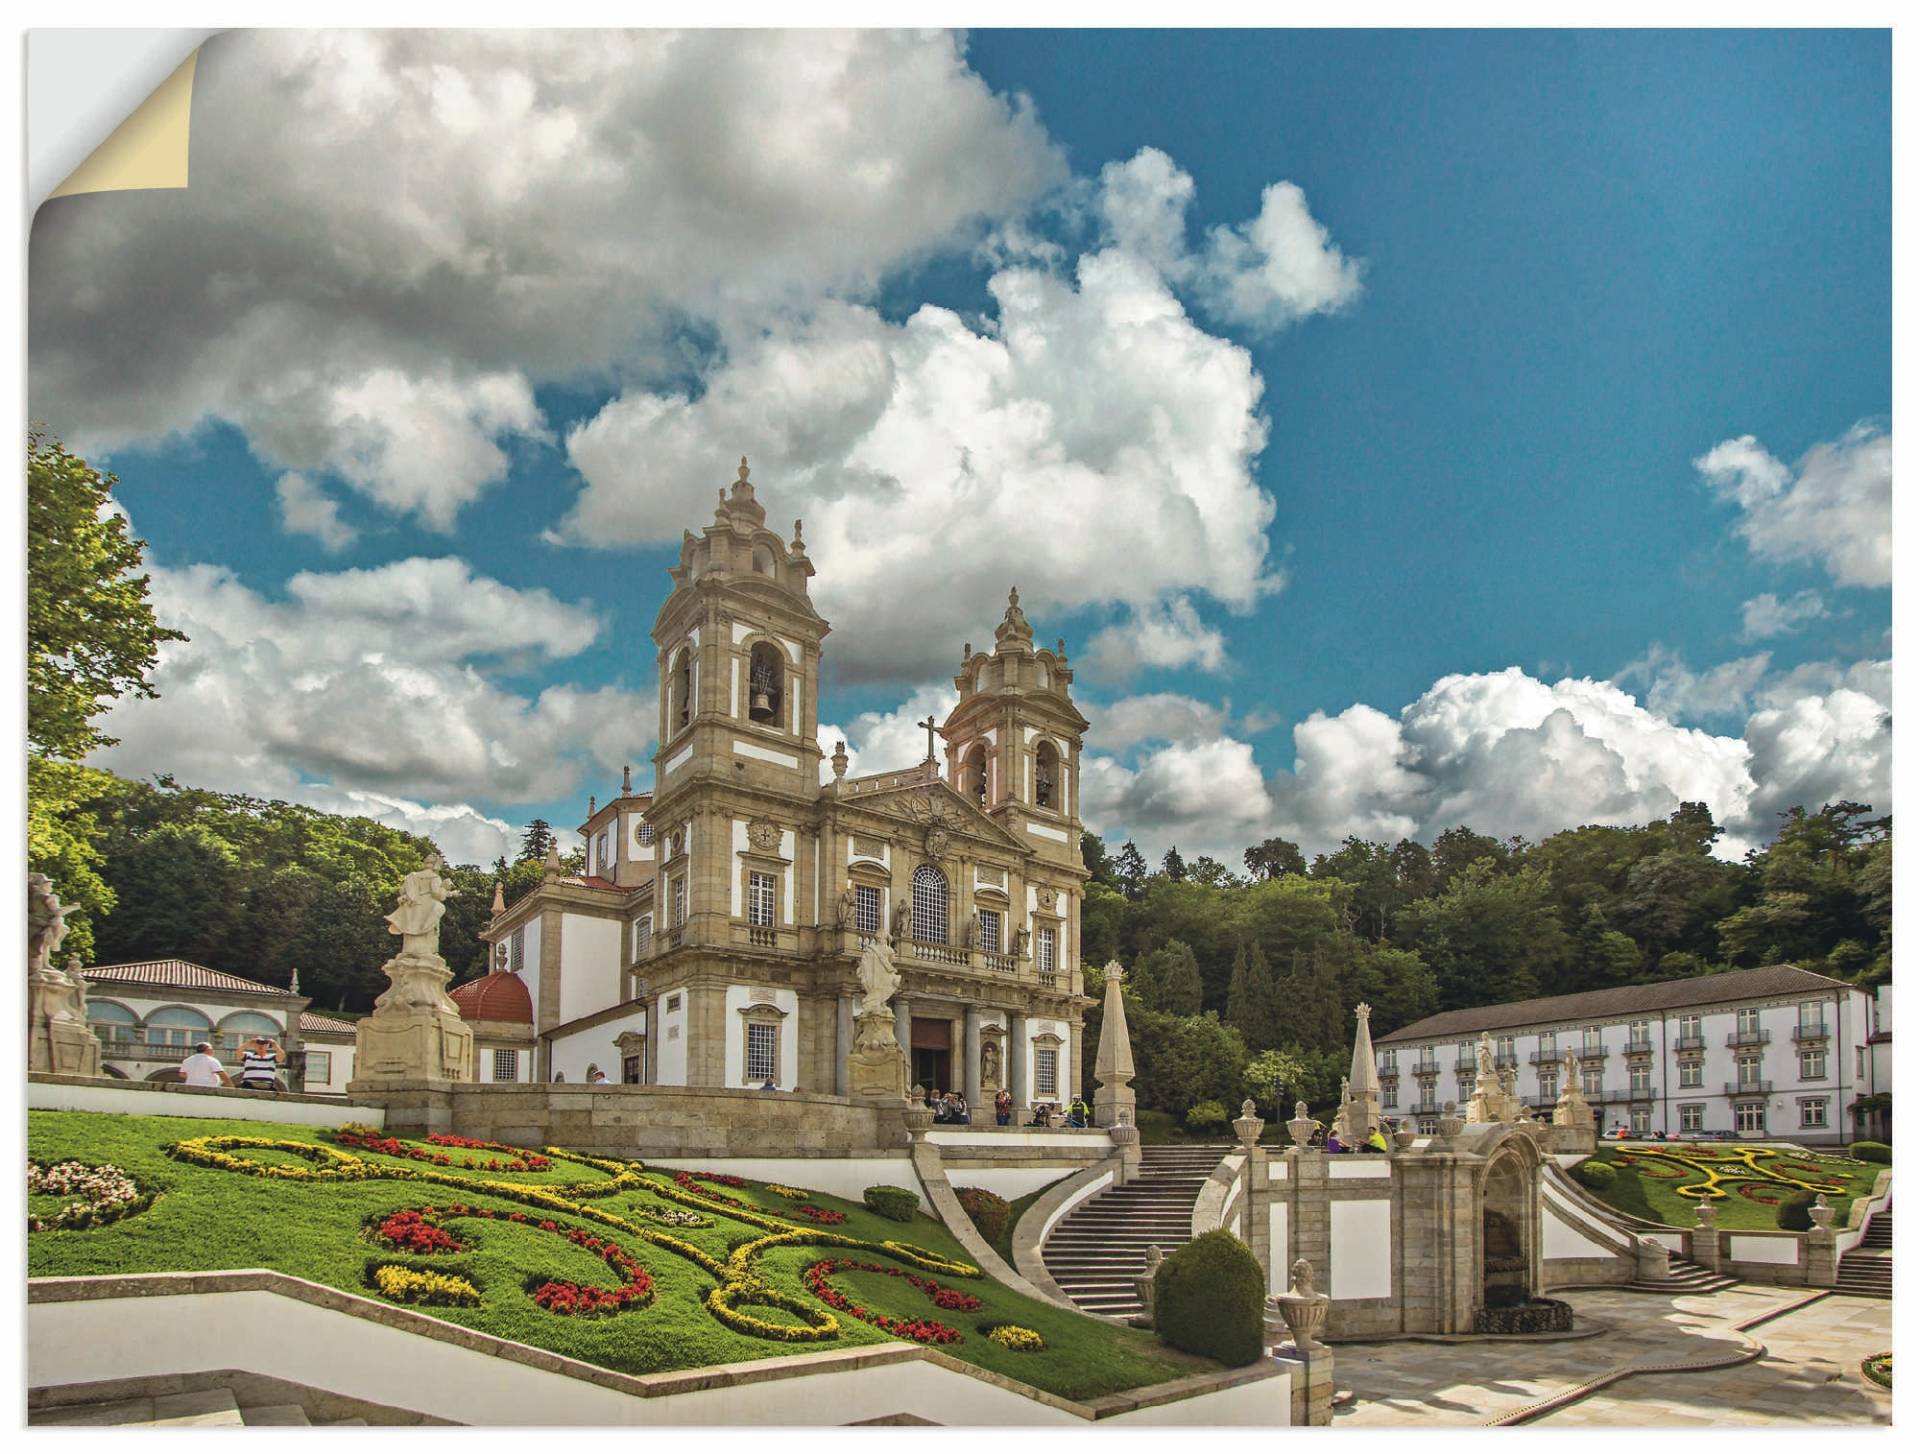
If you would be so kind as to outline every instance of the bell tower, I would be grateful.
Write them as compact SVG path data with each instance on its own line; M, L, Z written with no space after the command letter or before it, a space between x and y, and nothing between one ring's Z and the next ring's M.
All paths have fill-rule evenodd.
M969 642L955 684L962 696L941 730L947 744L948 781L1046 861L1082 869L1078 783L1082 738L1089 724L1072 703L1069 690L1073 679L1063 641L1053 650L1037 649L1016 589L1011 590L1005 616L995 630L994 651L974 651Z
M684 785L705 780L746 783L809 801L818 796L821 754L815 739L822 640L830 629L809 600L809 582L814 573L796 519L790 543L768 527L743 456L731 489L721 489L713 520L699 536L684 532L679 564L669 569L674 585L653 626L660 677L658 750L655 757L656 815Z

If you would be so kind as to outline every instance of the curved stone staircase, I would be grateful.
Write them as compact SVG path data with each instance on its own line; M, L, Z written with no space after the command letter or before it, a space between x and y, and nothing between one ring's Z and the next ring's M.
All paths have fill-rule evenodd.
M1056 1226L1041 1249L1043 1263L1056 1284L1082 1311L1124 1320L1144 1311L1133 1279L1144 1269L1147 1247L1157 1244L1166 1253L1191 1240L1192 1214L1202 1186L1232 1146L1143 1146L1141 1172L1133 1181L1086 1200Z
M1890 1199L1887 1206L1869 1217L1859 1246L1841 1255L1836 1273L1835 1292L1857 1296L1891 1298L1893 1281L1893 1233L1892 1204Z

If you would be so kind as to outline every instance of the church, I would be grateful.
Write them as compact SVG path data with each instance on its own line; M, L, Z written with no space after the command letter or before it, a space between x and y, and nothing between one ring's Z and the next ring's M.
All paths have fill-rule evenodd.
M755 1088L847 1095L861 949L884 935L903 983L893 1005L909 1083L962 1091L978 1112L1004 1086L1020 1107L1069 1099L1082 1084L1080 909L1085 880L1077 788L1085 721L1073 704L1066 648L1040 649L1013 590L988 651L967 646L954 681L961 698L943 724L927 718L928 758L908 769L851 777L843 743L827 758L816 741L826 623L809 600L814 569L796 521L790 542L768 527L744 459L701 534L687 532L653 631L660 685L654 788L587 803L584 872L568 875L551 856L543 883L509 907L498 902L486 931L491 972L451 992L475 1034L475 1077L488 1081L611 1081L669 1086Z

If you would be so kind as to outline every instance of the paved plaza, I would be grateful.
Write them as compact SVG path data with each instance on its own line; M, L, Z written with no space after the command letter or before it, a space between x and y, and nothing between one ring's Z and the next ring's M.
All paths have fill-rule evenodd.
M1599 1337L1557 1342L1492 1344L1481 1341L1341 1344L1337 1347L1336 1384L1357 1397L1334 1415L1335 1426L1470 1425L1524 1421L1574 1426L1677 1426L1888 1423L1892 1398L1859 1373L1860 1360L1893 1344L1889 1301L1742 1284L1717 1294L1670 1297L1609 1289L1560 1293L1583 1322L1607 1327ZM1534 1416L1527 1413L1625 1369L1644 1369Z

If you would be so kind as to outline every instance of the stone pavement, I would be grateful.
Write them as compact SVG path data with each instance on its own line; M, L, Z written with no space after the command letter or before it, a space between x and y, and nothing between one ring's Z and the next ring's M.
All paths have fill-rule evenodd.
M1739 1325L1806 1301L1809 1291L1744 1284L1716 1294L1673 1297L1608 1289L1559 1293L1585 1322L1605 1324L1609 1331L1599 1337L1559 1342L1515 1343L1410 1341L1336 1345L1335 1386L1354 1391L1355 1401L1335 1413L1335 1426L1482 1425L1506 1421L1620 1368L1723 1364L1703 1371L1638 1373L1536 1416L1534 1422L1590 1426L1683 1426L1890 1422L1891 1398L1859 1374L1859 1359L1892 1346L1890 1302L1830 1295L1742 1334ZM1752 1358L1754 1344L1765 1345L1765 1357Z

